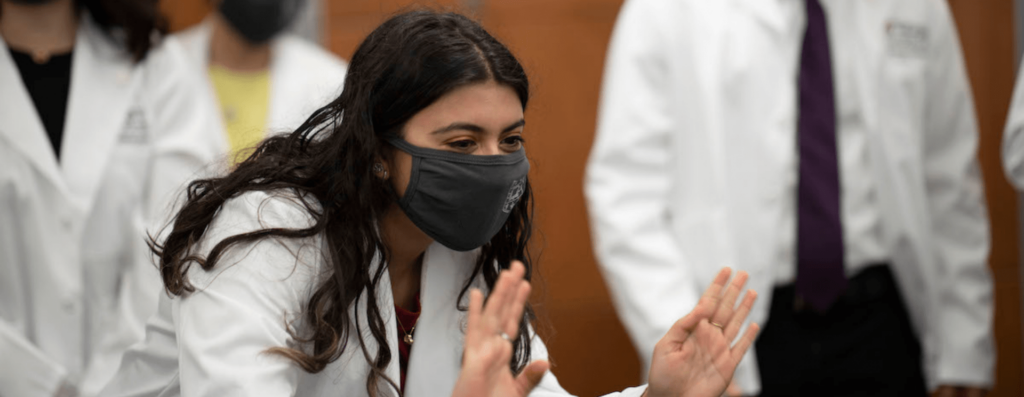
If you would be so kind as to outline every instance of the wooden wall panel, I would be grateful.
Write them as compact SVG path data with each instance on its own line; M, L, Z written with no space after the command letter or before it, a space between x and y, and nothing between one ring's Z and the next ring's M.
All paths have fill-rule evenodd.
M980 130L979 156L984 176L987 200L991 223L992 249L989 262L995 284L996 315L995 326L997 349L996 386L991 396L1024 396L1024 386L1022 382L1021 305L1017 194L1005 178L1001 161L1001 143L1003 130L1015 80L1014 7L1012 0L949 0L959 31L974 95Z
M459 9L460 0L354 0L324 0L328 32L326 44L331 51L346 59L350 59L358 45L368 34L389 16L395 13L415 7L429 7L437 9Z
M160 0L160 6L169 21L171 32L177 32L200 22L206 16L210 9L210 0Z
M545 290L537 297L543 300L542 312L555 332L542 333L553 357L554 371L567 391L582 396L601 395L640 384L640 363L634 349L616 315L593 255L583 192L583 175L593 138L605 52L621 1L536 1L486 1L481 13L483 23L492 33L508 45L525 66L531 79L534 94L527 112L528 125L525 133L534 167L531 178L536 190L538 228L544 237L540 266Z

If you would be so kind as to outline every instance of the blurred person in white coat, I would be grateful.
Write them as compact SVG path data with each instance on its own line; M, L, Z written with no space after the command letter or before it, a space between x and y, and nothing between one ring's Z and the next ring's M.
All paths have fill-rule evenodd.
M992 283L986 263L989 251L989 230L977 153L978 130L959 40L947 3L939 0L789 0L769 1L627 0L618 18L607 58L596 139L588 163L585 188L597 256L619 314L644 362L661 334L697 301L699 286L707 283L721 265L749 271L756 290L766 293L751 315L751 321L766 323L758 342L736 372L734 393L772 395L923 395L927 388L948 396L960 389L977 396L993 385Z
M159 39L162 25L156 1L52 0L0 0L0 396L94 395L115 372L123 350L143 337L145 320L155 311L160 282L145 244L145 228L165 211L171 195L202 163L213 159L212 152L194 144L214 123L215 113L199 98L199 81L186 72L187 59L181 46L174 39Z
M170 233L153 248L159 257L167 294L162 295L158 314L147 324L147 340L127 352L116 377L101 394L105 397L146 396L512 396L568 396L548 369L545 343L533 333L528 280L538 270L528 251L534 225L525 132L529 85L525 70L510 51L475 22L458 14L421 10L396 15L371 32L355 52L343 93L292 134L264 139L256 152L224 176L194 182ZM654 351L650 386L625 389L620 395L717 397L724 391L737 364L754 341L756 325L743 334L739 331L757 296L749 292L740 298L747 275L741 271L727 287L730 270L722 269L698 306L667 333ZM483 290L489 296L482 312Z
M1004 131L1002 146L1002 155L1005 174L1013 186L1019 191L1024 191L1024 72L1024 63L1018 72L1017 79Z
M289 132L300 125L312 112L337 96L341 89L346 70L346 62L316 45L285 31L307 4L307 0L221 0L214 3L215 10L201 23L177 35L185 46L196 72L207 84L207 92L218 106L224 131L209 136L209 143L226 155L228 165L236 163L249 154L251 149L268 134Z

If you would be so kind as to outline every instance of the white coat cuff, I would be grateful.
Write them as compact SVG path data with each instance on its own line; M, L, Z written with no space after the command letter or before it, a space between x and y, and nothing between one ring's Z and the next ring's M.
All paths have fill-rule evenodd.
M939 362L937 375L935 379L936 386L948 385L978 387L989 389L993 386L994 355L981 353L973 349L946 347Z
M619 393L616 393L609 396L622 397L642 397L649 386L647 384L637 387L628 388Z

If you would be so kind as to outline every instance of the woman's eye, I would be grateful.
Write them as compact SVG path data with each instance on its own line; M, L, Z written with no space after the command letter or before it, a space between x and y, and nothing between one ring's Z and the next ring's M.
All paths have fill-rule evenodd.
M501 142L505 145L507 145L517 147L523 144L526 141L521 136L517 135L513 136L510 136L506 138Z
M475 144L475 142L471 140L459 140L450 142L446 145L454 149L460 150L464 150L472 148Z

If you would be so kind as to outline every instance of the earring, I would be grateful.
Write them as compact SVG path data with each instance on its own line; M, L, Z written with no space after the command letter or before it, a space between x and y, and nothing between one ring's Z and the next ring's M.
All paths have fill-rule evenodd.
M375 163L373 166L373 171L378 174L382 174L382 179L387 180L388 178L388 173L387 169L385 169L381 163Z

